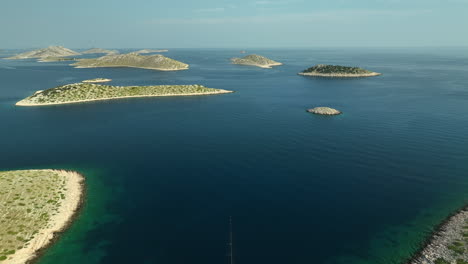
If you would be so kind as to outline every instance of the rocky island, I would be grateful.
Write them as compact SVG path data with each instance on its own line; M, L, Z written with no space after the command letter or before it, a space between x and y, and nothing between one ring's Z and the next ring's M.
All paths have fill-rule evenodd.
M335 65L329 65L319 64L303 71L299 75L309 76L332 77L367 77L380 75L382 74L355 67L350 67Z
M316 108L308 109L307 112L315 114L324 115L338 115L342 113L341 111L332 108L326 107L314 107Z
M77 83L57 87L45 90L37 91L32 95L16 103L17 106L33 106L52 105L76 103L91 101L107 100L123 98L148 97L171 96L182 96L205 95L231 93L231 91L220 89L207 88L201 85L171 85L149 86L115 86L84 83Z
M265 57L258 55L252 54L254 55L248 55L242 58L232 58L231 60L233 64L246 65L259 67L264 68L272 68L272 66L277 66L282 65L282 63L274 61Z
M115 54L120 53L116 50L108 50L100 48L93 48L82 52L82 54Z
M464 208L446 220L433 235L427 244L408 264L468 264L468 208Z
M81 54L79 53L74 51L63 47L61 46L50 46L50 47L42 49L35 50L18 54L14 56L6 58L7 59L23 59L38 58L59 57L76 56Z
M96 78L94 79L84 80L81 82L86 83L101 83L108 82L112 81L112 79L102 78Z
M17 264L28 263L37 257L38 252L48 246L56 238L57 234L65 229L73 219L83 200L83 177L75 172L59 170L21 170L17 171L6 171L0 172L0 223L0 264Z
M85 68L108 67L127 67L140 68L164 71L170 71L185 70L189 68L189 65L166 57L162 55L154 55L146 56L140 55L136 53L130 53L126 54L114 54L92 59L81 59L77 62L71 65L77 68Z

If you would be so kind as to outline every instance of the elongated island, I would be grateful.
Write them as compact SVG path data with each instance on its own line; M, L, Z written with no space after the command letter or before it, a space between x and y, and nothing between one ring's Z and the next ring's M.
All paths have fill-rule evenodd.
M28 263L38 256L39 252L49 245L55 240L58 233L64 231L73 219L83 200L83 189L84 178L76 172L70 171L45 169L47 170L30 170L4 171L0 172L0 264L19 264Z
M51 46L43 49L39 49L22 53L16 55L5 59L27 59L36 58L40 59L49 58L54 58L61 57L74 56L81 55L81 54L72 50L65 48L61 46Z
M308 76L331 77L368 77L381 75L381 73L374 72L370 71L357 67L351 67L335 65L330 65L318 64L303 71L298 74L301 75Z
M54 105L76 103L124 98L149 97L172 96L183 96L208 95L229 93L233 92L228 90L208 88L201 85L171 85L149 86L114 86L89 83L75 83L35 92L34 94L16 103L17 106L33 106Z
M272 68L272 66L277 66L282 65L282 63L275 61L259 55L251 54L253 55L248 55L242 58L232 58L231 60L233 64L246 65L250 66L254 66L262 68Z
M130 53L126 54L112 54L97 58L89 59L81 59L77 62L71 65L77 68L86 68L109 67L127 67L149 69L163 71L170 71L187 70L189 67L189 65L172 59L159 54L155 55L144 56L136 53Z

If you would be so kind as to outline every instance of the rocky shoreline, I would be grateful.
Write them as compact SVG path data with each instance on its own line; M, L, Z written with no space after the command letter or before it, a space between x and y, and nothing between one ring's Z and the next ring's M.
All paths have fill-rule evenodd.
M327 77L336 77L340 78L357 77L368 77L377 76L381 75L381 73L371 72L373 73L355 74L340 74L334 73L336 74L315 73L306 73L300 72L302 73L298 73L299 75L308 76Z
M464 264L468 263L468 250L467 246L468 242L468 206L466 206L450 216L443 222L441 224L427 241L421 250L414 255L406 264Z

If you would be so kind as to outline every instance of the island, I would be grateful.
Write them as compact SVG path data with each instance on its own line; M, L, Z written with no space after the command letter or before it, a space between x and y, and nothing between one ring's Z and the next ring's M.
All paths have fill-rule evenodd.
M451 216L439 226L439 228L435 231L427 242L425 247L414 256L408 263L411 264L425 264L429 263L440 264L468 264L468 252L467 248L468 244L468 207L465 207Z
M338 115L342 113L341 111L328 107L314 107L316 108L308 109L307 112L320 115Z
M81 82L86 83L101 83L108 82L112 81L112 79L102 78L96 78L94 79L84 80Z
M28 170L6 171L0 171L0 264L12 264L29 263L38 256L38 253L48 246L56 239L58 234L66 229L72 221L83 200L84 192L84 178L79 173L71 171L44 169L46 170Z
M154 50L148 49L144 49L142 50L136 51L133 53L141 54L154 53L166 52L170 51L166 49Z
M78 58L61 57L44 57L46 58L42 58L38 59L38 62L53 62L70 61L76 61L77 59Z
M189 67L189 65L166 57L162 55L154 55L146 56L140 55L136 53L130 53L126 54L117 54L107 55L102 57L90 59L81 59L77 62L71 65L77 68L86 68L109 67L127 67L149 69L163 71L170 71L187 70Z
M232 58L231 60L233 64L246 65L259 67L264 68L272 68L272 66L278 66L283 64L275 61L262 56L253 54L254 55L248 55L242 58Z
M372 72L361 68L355 67L350 67L335 65L329 65L319 64L302 71L299 75L309 76L330 77L368 77L381 75L381 73Z
M33 106L54 105L76 103L124 98L149 97L174 96L183 96L206 95L230 93L233 92L228 90L208 88L201 85L170 85L148 86L115 86L95 84L85 83L75 83L35 92L34 94L16 103L17 106Z
M116 50L110 50L99 48L93 48L82 52L82 54L116 54L120 52Z
M42 49L35 50L18 54L14 56L6 58L7 59L25 59L38 58L57 57L61 57L74 56L81 55L81 54L72 50L65 48L61 46L50 46L50 47Z

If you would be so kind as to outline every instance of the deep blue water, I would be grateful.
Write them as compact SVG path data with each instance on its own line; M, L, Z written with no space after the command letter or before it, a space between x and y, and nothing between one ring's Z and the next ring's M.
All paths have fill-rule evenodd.
M370 49L248 50L285 63L273 70L229 64L229 58L240 55L238 50L172 50L165 55L192 65L188 71L169 72L124 68L73 69L66 62L46 63L0 60L0 169L43 168L63 168L80 170L87 178L88 194L84 209L70 230L40 259L39 264L64 263L104 263L213 264L226 263L229 216L233 216L235 264L282 263L399 263L411 256L439 222L468 201L468 49L413 49ZM195 97L144 98L33 108L15 107L14 103L36 91L95 77L112 78L115 85L198 84L210 87L237 91L231 94ZM298 76L299 71L318 63L360 66L384 74L378 77L354 79L329 79ZM343 110L343 115L331 117L314 116L305 112L307 108L324 105ZM3 51L0 58L14 51Z

